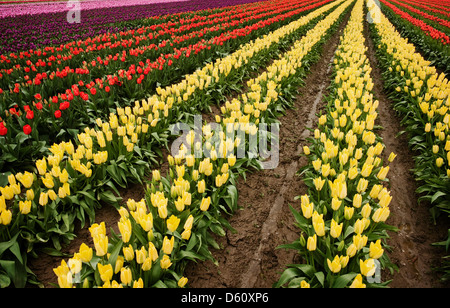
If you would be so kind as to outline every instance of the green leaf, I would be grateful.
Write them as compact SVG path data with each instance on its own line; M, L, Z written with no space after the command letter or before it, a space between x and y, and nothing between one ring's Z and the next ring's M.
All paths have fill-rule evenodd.
M324 279L325 281L324 273L322 272L317 272L313 275L315 275L322 286L323 288L324 286Z
M297 277L301 275L302 272L299 269L295 268L287 268L282 274L279 279L278 282L275 283L273 287L275 288L279 288L283 286L284 284Z
M353 280L357 275L357 273L348 273L337 278L334 282L332 287L335 288L343 288L347 286L349 282Z

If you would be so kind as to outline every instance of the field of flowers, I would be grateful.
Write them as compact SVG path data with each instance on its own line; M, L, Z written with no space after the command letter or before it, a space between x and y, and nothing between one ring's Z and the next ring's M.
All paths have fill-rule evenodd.
M255 287L258 276L265 277L263 286L305 288L410 286L422 280L433 279L432 287L445 285L449 281L450 211L450 83L450 3L446 0L212 0L156 0L106 1L89 0L83 1L0 1L0 225L0 288L47 287L76 288L240 286ZM230 275L231 282L205 284L201 275L217 276L225 268L238 272ZM386 123L388 109L397 115L388 120L402 129L394 132ZM102 219L102 210L113 209L113 218ZM407 248L414 253L429 252L420 256L401 256ZM270 187L271 178L281 178L282 185ZM285 139L284 127L290 127L292 137ZM252 261L245 263L234 261L243 255ZM320 83L307 80L321 74ZM286 153L295 158L287 165ZM213 264L213 270L198 264ZM400 193L402 187L408 188L407 195ZM416 264L412 273L407 263Z

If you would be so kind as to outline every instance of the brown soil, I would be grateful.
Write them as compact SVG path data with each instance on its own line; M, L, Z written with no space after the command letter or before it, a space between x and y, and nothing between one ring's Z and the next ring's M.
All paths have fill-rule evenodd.
M185 275L189 280L189 286L195 288L270 288L279 278L286 265L300 262L299 258L292 250L276 249L279 245L289 243L298 238L300 230L294 226L294 218L288 207L300 208L299 200L294 200L296 196L306 193L307 187L296 174L299 168L305 164L307 160L300 156L309 134L308 128L314 127L317 120L316 114L324 107L331 74L331 63L338 44L340 35L346 23L347 17L337 31L324 46L322 56L318 63L312 66L303 86L299 88L299 93L293 109L287 110L286 115L281 118L279 164L276 169L247 173L246 180L240 178L237 184L239 195L239 210L229 218L230 224L237 232L227 231L225 237L215 237L221 249L210 249L218 264L209 261L188 264ZM375 84L374 93L380 104L378 122L384 128L379 131L386 145L385 155L394 152L398 155L391 168L389 175L392 195L391 216L387 223L399 227L399 233L391 232L387 243L393 248L388 254L392 262L400 269L392 275L384 272L383 281L392 279L391 287L443 287L437 275L430 269L439 264L441 257L446 254L442 249L431 246L432 243L444 240L449 223L443 221L434 226L426 205L418 205L415 190L417 185L410 170L414 165L413 154L408 148L406 136L395 137L402 130L399 119L390 106L390 102L384 94L380 72L377 68L373 45L366 28L365 34L367 44L369 48L367 53L373 69L372 77ZM30 260L30 267L45 287L51 287L57 281L52 269L59 265L62 258L42 255L37 259ZM119 216L116 210L110 206L105 206L96 213L96 222L105 221L107 228L115 227ZM77 238L62 252L71 254L77 251L81 243L93 244L88 229L77 227ZM130 198L141 200L144 195L144 186L134 185L120 192L124 202ZM213 107L213 114L218 113L218 107ZM215 120L211 115L203 119Z

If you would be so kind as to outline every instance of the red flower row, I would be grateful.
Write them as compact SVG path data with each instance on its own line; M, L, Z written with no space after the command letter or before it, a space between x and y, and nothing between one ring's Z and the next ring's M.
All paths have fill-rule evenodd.
M425 18L436 22L443 26L450 28L450 21L446 20L444 20L436 16L428 14L408 5L395 0L390 0L390 2L392 2L411 11L412 12L418 14L423 17Z
M418 27L428 36L439 41L443 44L446 45L450 44L450 37L448 36L444 33L434 28L427 24L423 21L415 18L385 0L381 0L381 2L390 8L398 15L412 24Z

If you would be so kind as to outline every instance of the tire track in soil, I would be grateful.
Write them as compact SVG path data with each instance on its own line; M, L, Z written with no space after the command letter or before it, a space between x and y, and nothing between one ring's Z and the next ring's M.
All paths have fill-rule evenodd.
M299 262L297 254L293 250L275 249L279 245L293 242L300 234L300 230L293 225L295 221L288 205L299 208L301 203L293 198L307 192L307 186L295 175L299 168L307 162L305 157L300 157L303 146L310 132L306 129L315 126L318 112L327 104L324 99L331 79L331 66L340 37L350 15L350 10L338 29L323 46L321 59L310 68L310 72L304 80L304 85L299 88L299 94L294 102L294 107L287 110L285 115L280 118L280 140L279 165L274 170L263 170L247 174L246 180L240 178L237 182L239 197L238 202L240 209L228 220L237 233L227 230L224 237L214 236L221 249L210 249L218 265L210 261L191 263L186 267L185 275L189 280L189 286L193 288L270 288L279 278L286 265Z
M415 192L418 186L411 170L414 166L414 154L409 148L406 134L396 137L398 133L405 129L400 124L400 119L392 107L392 102L387 96L384 90L382 76L375 54L375 47L369 33L367 20L364 24L364 33L367 49L366 53L372 68L371 76L374 83L373 91L375 99L379 101L377 124L383 127L378 132L385 144L385 149L383 153L383 160L387 161L388 155L393 151L397 156L388 172L389 186L393 198L390 205L391 214L386 223L398 228L399 232L388 232L391 238L387 239L387 244L392 247L392 251L387 252L392 262L398 266L399 270L392 275L387 271L382 272L382 282L391 279L390 287L424 288L445 287L431 268L440 265L441 258L445 255L442 248L431 246L432 243L445 240L448 226L441 218L435 226L429 211L428 203L418 204L417 200L419 195Z

